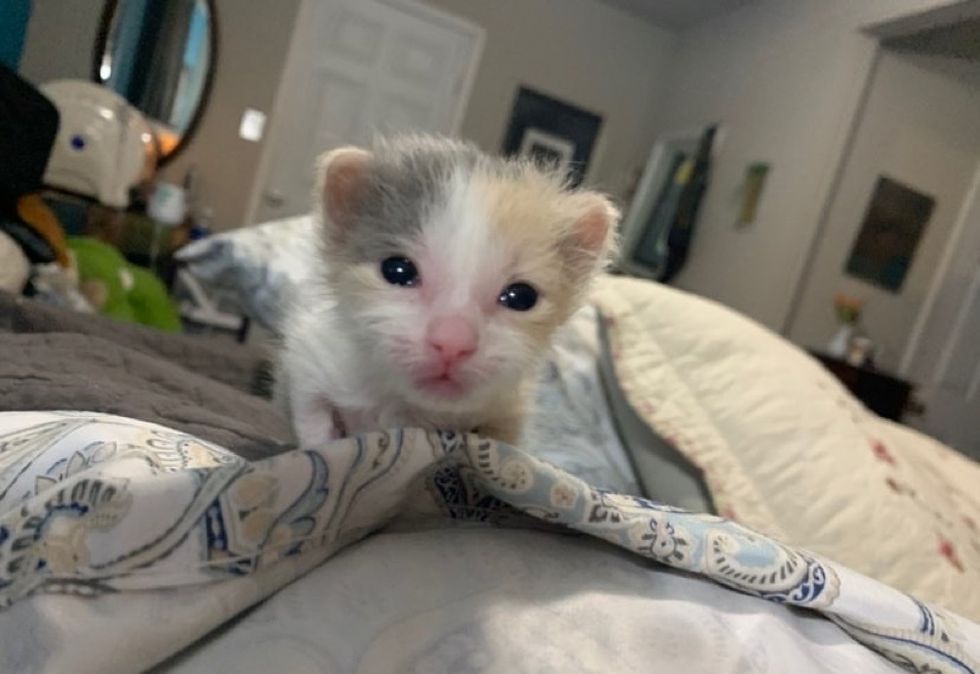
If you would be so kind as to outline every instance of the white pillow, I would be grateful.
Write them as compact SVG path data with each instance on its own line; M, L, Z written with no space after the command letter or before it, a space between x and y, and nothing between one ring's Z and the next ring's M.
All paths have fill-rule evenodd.
M658 284L627 278L607 278L593 297L605 318L618 382L631 406L650 427L701 470L719 513L754 529L825 556L922 599L941 604L975 620L980 618L980 537L977 526L980 521L980 465L924 435L880 418L864 408L822 365L786 340L725 306Z
M313 279L312 251L317 244L316 219L311 213L225 232L190 243L176 252L175 257L186 264L190 274L209 285L232 291L246 313L266 327L276 332L290 297L296 296L297 288Z

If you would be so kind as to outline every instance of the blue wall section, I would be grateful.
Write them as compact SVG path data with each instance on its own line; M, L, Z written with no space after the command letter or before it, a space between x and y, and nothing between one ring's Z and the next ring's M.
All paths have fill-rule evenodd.
M31 0L0 0L0 62L14 70L18 69L26 35L28 22L31 12Z

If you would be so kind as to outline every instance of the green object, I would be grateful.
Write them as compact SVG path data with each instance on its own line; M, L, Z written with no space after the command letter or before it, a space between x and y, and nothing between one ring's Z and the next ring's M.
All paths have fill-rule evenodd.
M182 323L177 309L170 297L165 286L157 276L147 269L130 264L128 267L133 276L133 286L129 293L129 303L133 310L137 321L142 324L152 326L165 331L178 332L182 330Z
M70 237L67 246L73 251L83 287L94 282L104 289L105 300L101 307L102 313L118 320L146 325L166 331L181 331L181 323L179 314L163 283L149 270L130 264L117 249L97 239L89 237Z
M104 315L129 322L136 322L135 314L129 302L120 271L126 268L128 264L119 251L105 243L90 237L73 237L68 239L68 246L74 253L80 280L84 285L96 280L105 288L105 300L100 309Z

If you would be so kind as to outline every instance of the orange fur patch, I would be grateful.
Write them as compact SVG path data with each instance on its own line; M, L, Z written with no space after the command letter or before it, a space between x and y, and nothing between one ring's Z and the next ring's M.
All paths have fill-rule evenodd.
M555 177L529 166L515 174L506 176L477 174L473 178L485 201L491 226L518 254L514 267L535 281L557 310L543 319L534 331L534 338L546 339L554 327L565 320L575 309L593 274L604 261L612 245L612 233L619 213L604 196L593 192L567 192Z

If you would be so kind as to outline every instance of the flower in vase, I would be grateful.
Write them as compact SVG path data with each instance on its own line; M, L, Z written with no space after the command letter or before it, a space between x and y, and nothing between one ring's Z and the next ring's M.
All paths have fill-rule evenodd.
M843 324L852 325L857 323L863 307L864 300L839 293L834 297L834 309L839 322Z

